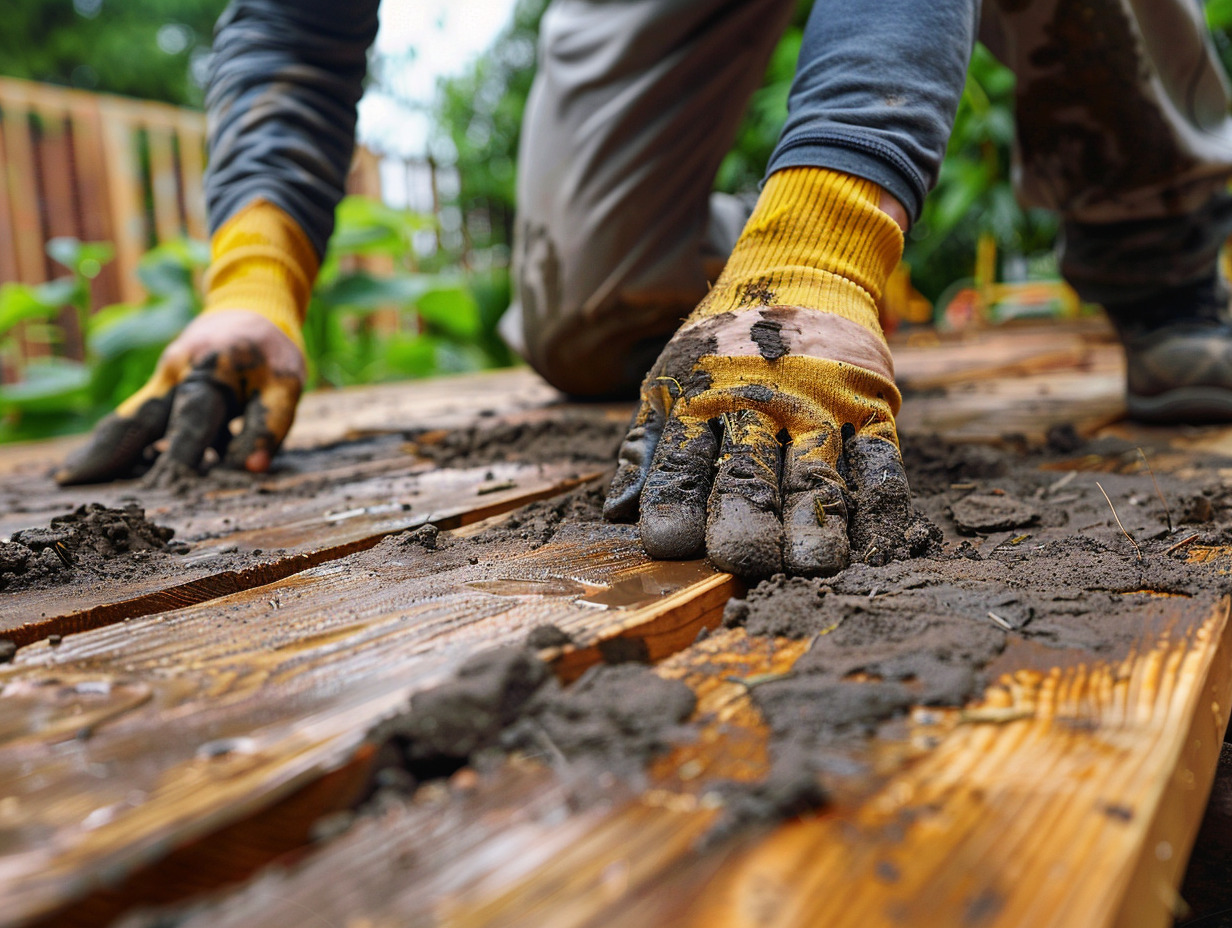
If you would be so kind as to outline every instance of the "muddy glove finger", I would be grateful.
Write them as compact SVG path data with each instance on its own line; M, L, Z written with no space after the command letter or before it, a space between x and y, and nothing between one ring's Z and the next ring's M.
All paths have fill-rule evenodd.
M859 434L849 425L844 427L844 454L847 482L855 503L849 521L849 534L853 559L872 564L883 564L896 557L904 556L905 536L911 522L910 492L899 449L892 441L877 435Z
M183 368L177 363L163 363L144 386L95 427L87 444L71 455L55 476L57 483L67 485L102 482L127 477L143 456L146 448L165 435L173 401L174 392Z
M782 485L784 544L783 556L785 569L790 573L815 576L829 576L847 567L850 559L850 545L848 537L848 514L843 481L834 465L841 451L841 438L837 428L827 428L796 437L786 451Z
M706 534L707 557L719 568L747 578L765 577L782 570L783 527L781 522L779 477L781 445L777 437L778 428L770 416L751 408L722 415L722 436L717 468L709 501Z
M706 513L718 443L706 419L682 416L668 416L653 456L640 498L640 532L644 549L651 557L659 559L681 559L701 556L706 540Z
M301 392L300 380L290 375L273 374L265 385L250 397L246 407L241 431L231 442L225 461L228 467L241 468L258 473L267 471L271 461L285 439L294 420L296 408Z
M218 441L220 432L226 429L237 405L233 391L204 374L202 367L198 367L177 389L167 431L168 447L154 467L160 472L176 465L194 469L198 468L205 450Z
M55 476L56 482L61 485L71 485L103 482L127 477L141 459L146 448L164 435L172 404L172 394L145 399L131 416L113 412L98 423L85 446L72 454Z
M618 467L609 488L603 509L604 519L617 522L628 522L636 519L639 511L639 502L656 448L662 435L666 416L649 402L644 402L635 412L628 431L618 452Z

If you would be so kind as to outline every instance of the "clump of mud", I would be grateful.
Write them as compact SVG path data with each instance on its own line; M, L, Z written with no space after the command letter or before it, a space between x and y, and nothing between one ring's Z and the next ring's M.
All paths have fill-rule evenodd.
M483 653L465 662L451 681L412 696L408 711L379 725L369 736L382 749L373 788L407 793L423 782L446 776L466 765L489 769L514 752L540 759L576 781L599 771L635 780L649 761L669 749L696 705L694 693L683 683L658 677L647 665L626 663L591 667L576 683L562 688L544 662L529 649L506 647Z
M172 541L174 530L148 520L143 508L134 502L120 509L94 503L80 506L71 513L51 519L48 526L14 532L9 542L0 542L0 589L12 591L63 584L87 576L103 579L119 579L128 576L142 560L150 557L183 553L188 547Z
M439 437L433 432L409 436L416 444L417 452L442 467L467 468L506 462L529 463L558 463L564 461L613 463L616 459L617 451L627 429L627 421L609 419L600 409L589 413L573 413L555 418L521 423L500 423L451 431Z

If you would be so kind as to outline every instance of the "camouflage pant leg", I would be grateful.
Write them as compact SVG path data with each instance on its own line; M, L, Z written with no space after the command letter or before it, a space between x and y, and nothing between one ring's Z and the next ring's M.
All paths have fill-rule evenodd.
M1107 303L1146 298L1213 273L1219 248L1232 230L1232 201L1226 192L1232 168L1232 127L1227 80L1209 38L1200 7L1192 0L985 0L982 38L1018 76L1015 178L1022 201L1058 211L1063 221L1062 272L1086 299Z

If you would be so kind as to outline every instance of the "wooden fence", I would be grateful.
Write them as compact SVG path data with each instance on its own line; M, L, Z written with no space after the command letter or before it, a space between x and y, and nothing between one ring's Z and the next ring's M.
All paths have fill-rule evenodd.
M0 77L0 282L39 283L65 273L46 256L45 243L56 236L72 236L87 241L111 241L117 256L95 282L96 303L141 300L143 293L135 272L140 256L153 245L186 236L205 240L207 233L202 181L205 161L205 116L200 112L165 104L84 92ZM360 148L348 186L351 192L380 196L378 157Z

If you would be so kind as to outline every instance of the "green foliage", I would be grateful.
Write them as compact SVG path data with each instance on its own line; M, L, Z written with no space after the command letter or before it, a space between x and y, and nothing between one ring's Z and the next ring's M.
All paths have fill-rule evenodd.
M495 333L495 325L508 301L507 276L416 270L411 239L415 233L432 227L433 219L360 198L346 198L338 208L337 231L321 269L305 328L311 386L338 386L474 370L509 363L509 354ZM36 287L10 283L0 287L0 357L12 363L21 354L15 331L19 324L42 326L54 343L64 340L58 323L67 307L77 314L79 330L85 333L85 358L80 361L56 356L27 362L19 382L0 387L0 442L81 431L141 387L153 372L161 352L201 309L197 283L210 255L204 243L184 241L163 244L144 255L137 272L148 296L140 304L113 304L90 314L90 282L113 257L111 245L56 238L46 246L49 254L72 273ZM375 274L356 266L359 258L384 260L388 270ZM391 316L397 320L396 331L387 330Z
M183 244L162 246L144 256L137 273L149 291L146 300L137 305L115 304L90 315L90 282L114 255L108 243L83 243L64 237L48 242L47 253L71 271L71 275L34 287L11 283L0 288L0 356L13 360L19 353L13 326L17 321L44 323L54 343L63 340L57 321L68 306L76 314L78 331L84 333L85 351L81 361L55 356L33 360L25 364L20 382L0 387L0 442L81 431L141 386L153 371L161 351L201 308L193 280L204 266L208 256L202 247Z
M433 218L393 208L363 198L347 197L337 210L337 227L321 269L310 307L305 332L313 384L339 386L476 370L509 362L507 353L496 345L495 319L483 311L475 293L475 283L457 271L424 271L416 268L412 236L433 226ZM377 274L355 267L355 258L383 259L390 270ZM376 313L395 314L397 330L383 331L374 323Z
M202 92L192 73L210 46L214 23L228 0L5 0L4 14L0 19L0 73L10 76L187 105L200 105Z

